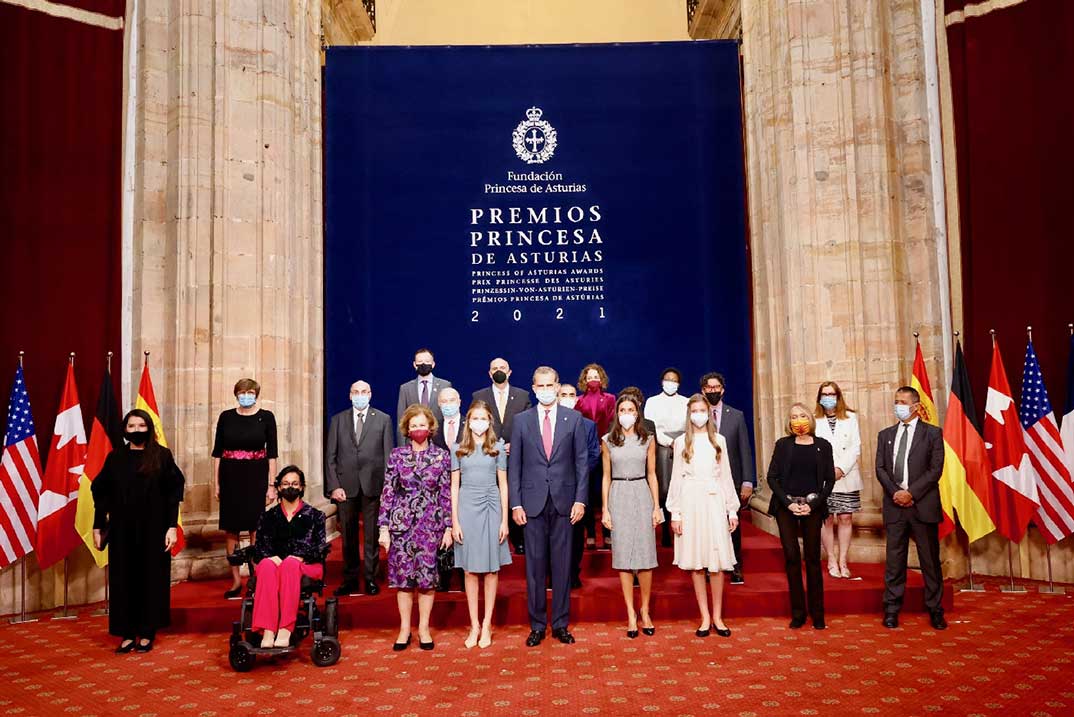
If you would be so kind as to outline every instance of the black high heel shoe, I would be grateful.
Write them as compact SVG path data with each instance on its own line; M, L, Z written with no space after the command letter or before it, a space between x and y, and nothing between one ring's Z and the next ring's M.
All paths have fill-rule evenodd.
M699 629L695 631L695 636L699 638L707 638L710 634L711 628L707 628L703 630Z
M631 639L634 639L638 637L639 633L637 629L633 629L635 630L627 630L626 633L627 637Z
M641 629L642 633L648 636L654 636L656 628L655 627L642 627Z
M115 650L115 653L120 654L126 654L134 650L136 644L136 640L132 638L130 639L125 638Z
M154 639L150 638L144 645L140 642L135 644L134 651L141 653L146 653L150 652L153 648Z
M239 597L243 589L241 584L237 587L226 590L223 596L227 599L233 599Z
M435 642L431 640L428 642L421 641L419 638L419 648L422 650L429 651L433 650L435 646Z
M393 645L393 651L403 651L408 647L412 640L412 635L408 635L408 636L405 642L395 642Z
M731 637L731 630L728 628L722 629L718 628L714 628L717 635L723 637Z

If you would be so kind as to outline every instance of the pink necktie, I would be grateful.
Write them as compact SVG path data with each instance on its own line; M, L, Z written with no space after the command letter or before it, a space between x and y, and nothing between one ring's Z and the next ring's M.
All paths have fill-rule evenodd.
M543 446L547 457L550 461L551 458L553 443L552 427L550 419L550 409L545 411L545 416L543 421L542 432Z
M454 444L455 442L457 431L454 418L448 422L448 442L449 446Z

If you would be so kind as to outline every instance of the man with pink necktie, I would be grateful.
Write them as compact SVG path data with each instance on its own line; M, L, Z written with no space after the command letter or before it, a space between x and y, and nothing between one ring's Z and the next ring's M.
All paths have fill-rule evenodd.
M532 628L525 644L534 648L544 639L548 618L545 584L550 570L552 585L552 636L566 645L575 641L568 629L569 617L572 526L582 518L588 494L587 438L581 414L558 404L559 381L558 372L543 365L534 371L532 387L539 404L517 415L512 426L511 441L512 448L508 463L508 491L513 520L525 530L528 608Z

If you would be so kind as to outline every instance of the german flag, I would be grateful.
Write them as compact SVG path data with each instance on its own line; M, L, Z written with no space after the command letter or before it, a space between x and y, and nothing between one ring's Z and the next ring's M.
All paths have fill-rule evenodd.
M75 522L75 528L88 548L98 567L104 567L108 562L107 546L102 552L95 548L93 537L94 503L91 487L92 482L100 472L107 457L121 440L119 423L120 419L110 372L106 370L100 389L95 416L91 428L84 471L79 481L79 488Z
M938 416L930 383L924 361L920 343L917 341L915 358L912 371L911 386L918 391L920 398L918 417L925 422L939 427Z
M990 483L992 468L981 432L976 422L976 411L960 342L957 342L951 389L943 430L945 449L944 469L939 482L939 490L945 519L938 528L941 538L953 531L955 512L971 543L996 530L990 515L991 507Z
M168 447L159 413L148 366L148 352L146 352L146 358L144 363L137 396L135 404L135 408L141 409L149 413L154 422L156 440L162 446ZM171 550L173 556L178 555L185 546L185 537L182 522L181 509L180 505L177 524L177 541Z

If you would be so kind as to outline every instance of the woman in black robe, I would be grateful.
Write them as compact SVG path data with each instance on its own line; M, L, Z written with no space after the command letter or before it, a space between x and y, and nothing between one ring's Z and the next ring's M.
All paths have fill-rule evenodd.
M176 544L179 505L183 498L184 478L168 449L157 442L153 420L147 412L135 408L123 418L124 434L128 444L109 453L100 472L91 485L95 508L94 537L98 549L109 546L109 580L110 594L109 633L122 638L117 653L151 651L157 629L170 625L171 548Z

